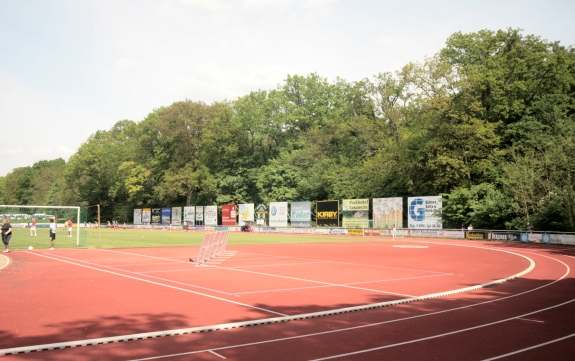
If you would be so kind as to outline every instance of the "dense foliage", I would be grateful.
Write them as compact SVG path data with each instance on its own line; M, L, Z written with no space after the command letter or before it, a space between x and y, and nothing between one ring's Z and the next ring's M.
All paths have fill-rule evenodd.
M208 104L191 101L182 101L153 111L142 122L120 121L110 131L99 131L88 139L66 164L61 160L39 162L31 167L18 168L0 179L1 203L24 204L102 204L105 218L126 218L133 207L238 202L265 202L277 200L308 200L445 194L444 226L455 227L471 223L477 228L526 228L575 231L575 50L510 29L452 35L438 54L420 64L408 64L400 72L379 74L372 78L351 82L340 79L331 82L315 74L289 76L277 89L255 91L233 101Z

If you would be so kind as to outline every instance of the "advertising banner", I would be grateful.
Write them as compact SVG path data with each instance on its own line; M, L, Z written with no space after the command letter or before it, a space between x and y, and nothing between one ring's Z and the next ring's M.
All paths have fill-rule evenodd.
M369 228L369 199L344 199L342 202L342 226L345 228Z
M169 225L171 221L171 208L162 208L161 211L161 223L164 225Z
M138 225L142 224L142 209L134 209L133 212L133 223L134 225Z
M248 203L250 204L239 204L239 225L242 226L246 224L246 222L253 223L254 221L255 212L255 208L253 203Z
M237 213L235 204L224 204L226 205L222 205L222 225L227 225L229 226L236 225L236 219Z
M195 215L196 225L204 225L204 207L202 206L196 206L195 209Z
M290 220L291 226L296 227L309 227L311 223L311 202L307 201L302 201L298 202L290 202Z
M288 223L288 202L271 202L269 208L269 227L287 227Z
M193 206L187 206L185 207L184 208L184 224L191 226L195 225L195 207Z
M142 224L150 224L151 222L151 209L149 208L144 208L142 211Z
M408 197L408 224L409 228L422 229L442 229L442 196L427 196L425 197Z
M159 208L153 208L151 211L151 223L154 224L160 224L161 222L161 209Z
M218 224L218 209L216 205L212 205L214 206L208 206L204 207L205 211L205 218L204 216L206 226L217 226Z
M172 207L171 214L171 224L174 225L181 225L182 223L182 207Z
M373 204L373 228L377 228L381 229L388 228L402 228L403 224L403 201L402 197L393 197L389 198L375 198L372 200Z
M332 226L339 227L339 201L335 200L336 201L320 201L316 202L316 222L318 226Z
M268 213L266 205L262 204L259 204L256 208L255 214L256 218L256 224L260 226L264 226L266 225L266 221L267 213Z

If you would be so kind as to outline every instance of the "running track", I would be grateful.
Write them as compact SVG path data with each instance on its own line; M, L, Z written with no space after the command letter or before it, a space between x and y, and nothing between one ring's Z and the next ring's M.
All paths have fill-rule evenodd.
M279 245L235 247L236 255L212 267L192 269L179 249L87 250L66 250L12 253L10 264L2 272L1 295L8 295L0 312L0 349L18 347L263 319L280 319L301 314L322 312L361 305L416 298L414 302L353 312L204 333L197 333L5 356L6 360L409 360L571 360L575 351L575 282L572 269L575 265L574 249L515 244L412 240L393 243L388 241L330 244ZM520 278L485 288L422 300L416 297L500 280L526 271ZM427 248L401 248L393 246L423 246Z

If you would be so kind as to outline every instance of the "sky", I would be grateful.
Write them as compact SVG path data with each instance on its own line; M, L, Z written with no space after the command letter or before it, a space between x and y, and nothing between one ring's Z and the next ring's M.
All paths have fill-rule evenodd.
M314 72L331 80L340 77L349 81L356 81L383 72L393 72L410 62L420 62L438 52L452 33L492 29L519 28L548 40L559 41L566 46L575 45L575 1L464 0L460 1L274 0L0 0L0 176L7 175L14 167L28 166L38 161L59 158L68 159L96 130L109 130L116 121L127 119L140 121L153 110L185 99L207 102L232 100L254 90L277 88L290 73L304 75Z

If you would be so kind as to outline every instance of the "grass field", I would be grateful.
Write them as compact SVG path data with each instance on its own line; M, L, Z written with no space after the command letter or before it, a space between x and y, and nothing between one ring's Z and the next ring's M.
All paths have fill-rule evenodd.
M133 247L151 247L191 245L200 244L205 232L199 231L151 230L92 228L81 228L80 233L80 247L96 248ZM332 242L344 242L361 239L361 237L333 236L323 235L282 234L264 233L246 233L232 232L229 237L229 243L234 244L280 243ZM13 228L14 233L10 245L10 249L22 249L32 246L36 248L49 248L48 228L39 228L37 237L30 237L28 229ZM74 238L67 237L66 232L59 229L55 244L56 248L71 248L76 247L75 228L73 232Z

